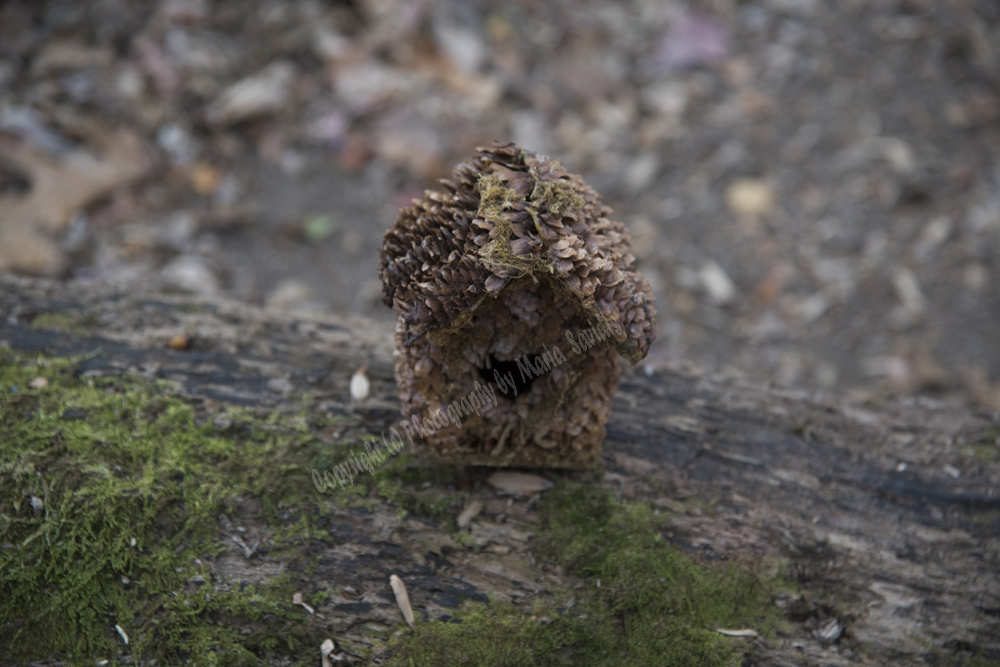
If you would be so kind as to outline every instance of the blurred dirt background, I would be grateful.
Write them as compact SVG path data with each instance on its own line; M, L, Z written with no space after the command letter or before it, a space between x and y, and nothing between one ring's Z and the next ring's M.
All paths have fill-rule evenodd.
M657 297L659 337L648 363L681 358L702 369L791 386L837 390L865 400L889 393L915 393L1000 411L1000 4L992 0L575 1L369 0L342 2L259 0L63 1L0 1L0 271L226 296L278 308L324 309L379 318L390 328L393 313L381 303L376 269L381 237L397 212L480 144L507 139L559 158L599 191L631 230L637 258Z

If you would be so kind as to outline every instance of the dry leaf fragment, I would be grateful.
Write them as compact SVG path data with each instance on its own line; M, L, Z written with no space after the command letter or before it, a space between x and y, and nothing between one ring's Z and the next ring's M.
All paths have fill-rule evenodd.
M476 516L480 513L484 506L483 501L475 500L470 502L457 518L457 524L460 529L465 529Z
M61 40L57 39L49 42L33 60L31 68L32 76L39 77L62 71L71 71L89 68L99 68L108 66L114 59L114 55L109 48L94 48L74 39Z
M0 140L0 159L22 170L32 185L28 196L0 196L0 271L10 270L31 275L57 276L65 270L65 260L62 252L51 235L64 229L74 213L104 192L142 177L151 166L137 136L126 130L115 131L91 126L86 129L92 144L98 149L100 155L83 150L72 150L54 159L26 141Z
M209 122L217 124L228 124L279 111L288 105L291 85L295 77L295 67L291 62L282 60L272 63L259 72L234 83L221 94L208 109L207 115Z
M27 220L48 231L62 230L77 210L111 188L136 180L145 174L151 165L137 136L128 130L113 131L100 127L90 127L88 139L101 156L81 149L69 152L56 161L25 142L5 141L0 145L0 156L24 170L31 183L31 190L28 196L3 197L0 218L4 223Z
M392 588L398 605L406 621L411 628L415 628L414 616L408 596L407 590L404 583L397 575L393 574L390 578L390 585Z
M553 486L552 482L540 476L525 473L504 471L493 473L487 480L490 485L501 491L518 495L523 495L545 491Z

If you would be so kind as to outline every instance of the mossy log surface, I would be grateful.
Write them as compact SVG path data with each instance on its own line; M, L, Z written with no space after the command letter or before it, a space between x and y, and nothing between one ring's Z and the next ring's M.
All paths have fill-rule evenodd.
M782 621L758 638L730 637L737 664L786 665L998 664L1000 660L1000 415L942 406L926 399L886 400L861 406L834 396L771 388L702 374L678 364L648 374L640 368L624 371L599 466L589 471L546 471L564 504L583 488L605 489L614 507L658 522L655 534L692 562L718 573L720 565L745 566L782 582L773 599ZM347 493L321 494L310 488L307 466L344 458L318 453L300 459L301 498L285 489L272 508L259 483L238 478L199 563L202 580L227 590L280 581L281 609L264 622L294 634L297 641L282 647L270 641L237 661L318 664L319 643L330 636L346 659L391 661L405 654L426 665L433 641L461 642L444 631L458 626L433 622L452 615L474 628L485 607L463 613L468 600L529 617L539 603L563 610L599 592L600 579L552 551L562 538L549 498L502 497L487 484L488 468L454 468L402 456L388 461L374 477L359 476ZM0 353L10 359L71 358L72 376L82 381L114 376L159 383L191 408L194 423L228 433L235 413L295 419L317 452L356 449L365 437L380 436L401 419L392 376L392 326L357 318L269 311L244 304L0 277ZM423 639L405 645L406 630L388 583L392 573L405 580ZM118 654L30 656L35 660L92 664L91 657L123 664L145 662L120 641ZM25 618L0 617L0 665L28 662L6 643ZM350 400L350 376L366 365L372 393L363 401ZM457 530L454 517L473 499L485 506L467 530ZM573 636L557 652L569 664L606 664L572 659ZM516 658L483 660L470 648L471 664L524 664ZM304 592L315 613L291 603L291 592ZM188 336L188 350L171 349L167 342L181 334ZM559 622L530 630L540 643ZM211 618L220 626L234 613L224 611ZM108 622L108 646L119 640ZM628 613L617 618L629 634ZM5 594L13 584L0 573ZM275 459L272 474L285 474Z

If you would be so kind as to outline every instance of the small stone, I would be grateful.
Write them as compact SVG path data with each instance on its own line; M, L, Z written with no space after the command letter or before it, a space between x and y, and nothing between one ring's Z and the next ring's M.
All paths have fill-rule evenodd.
M444 140L437 126L422 115L410 109L403 108L398 111L388 114L378 126L375 140L377 153L388 162L406 167L416 174L423 177L444 175L444 164L442 160L444 152Z
M178 124L166 124L159 128L156 135L157 144L170 158L175 165L184 167L190 165L200 149L188 130Z
M433 32L438 46L447 58L457 67L466 72L472 73L478 70L490 52L481 35L469 27L458 25L444 18L452 12L439 12L432 24Z
M219 430L227 430L234 424L234 420L225 412L215 414L212 420L213 427Z
M686 10L680 10L674 15L666 32L662 37L655 56L655 63L668 70L676 70L706 64L712 64L723 60L729 55L729 40L727 31L717 19Z
M277 393L288 395L294 388L290 380L283 377L278 377L276 378L271 378L267 383L268 389Z
M280 282L268 295L265 300L265 307L283 310L293 309L311 303L314 297L311 288L304 283L293 279L288 279Z
M825 295L821 291L806 298L799 302L796 308L798 316L803 324L810 324L823 316L827 311L830 305Z
M339 61L334 69L334 89L339 100L354 114L363 114L375 107L386 102L404 85L405 77L401 71L386 66L373 59L344 59L343 63Z
M156 237L156 245L178 251L184 250L193 240L198 230L198 225L193 216L185 211L177 211L162 222L162 229L157 230Z
M896 138L887 138L882 141L882 152L885 159L897 173L903 174L913 172L916 168L916 160L912 148L903 140Z
M222 178L221 172L213 166L203 162L199 162L194 165L191 172L191 182L194 189L199 195L206 196L214 194L220 185Z
M533 111L518 111L510 115L510 133L516 143L522 146L532 146L538 153L552 153L552 147L550 138L552 134L545 117L540 113Z
M193 255L181 255L174 259L162 268L160 273L161 277L168 286L187 292L208 295L216 294L220 288L219 282L216 276L205 264L201 258Z
M895 273L893 279L893 284L902 303L904 308L908 314L914 317L920 316L925 312L926 300L915 276L911 271L905 268L899 268Z
M703 287L714 304L723 305L733 300L737 292L736 286L718 263L712 259L704 264L697 274Z
M730 184L725 193L726 206L735 214L755 217L764 215L770 212L775 204L775 193L773 187L765 181L756 179L740 179Z
M624 179L627 190L631 193L635 193L640 191L651 185L659 168L659 160L655 154L649 153L636 158L626 170Z
M942 216L934 219L923 228L913 253L919 261L925 261L931 257L936 249L950 236L953 230L953 226L950 220L946 217Z

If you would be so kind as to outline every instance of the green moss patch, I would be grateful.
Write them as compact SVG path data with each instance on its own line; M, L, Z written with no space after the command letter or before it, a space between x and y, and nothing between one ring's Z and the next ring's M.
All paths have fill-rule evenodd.
M81 335L89 335L99 324L93 317L82 313L64 313L46 313L40 314L33 318L31 322L32 328L54 330Z
M262 537L261 550L290 563L312 562L307 545L330 537L318 527L330 503L375 503L370 487L403 512L445 523L450 528L466 497L442 488L455 474L450 468L413 468L403 456L390 459L372 477L330 496L314 488L311 469L326 469L346 457L347 447L329 447L315 436L325 427L310 417L230 409L214 415L138 377L82 378L74 361L31 357L0 351L0 664L56 659L87 666L105 658L111 664L314 664L321 637L311 635L307 611L291 603L296 581L291 573L259 586L232 585L213 576L213 559L232 547L224 537L228 524L257 526ZM775 583L756 575L749 565L717 567L696 563L661 538L665 519L643 505L616 503L599 487L564 482L545 494L542 504L544 520L532 545L537 561L584 583L578 588L555 586L550 601L527 614L507 603L467 604L451 612L456 622L431 621L395 635L389 642L392 665L559 665L736 664L749 642L720 635L713 628L751 628L766 636L776 628L780 616L771 602Z
M506 604L467 605L449 622L433 621L418 626L416 633L402 633L390 646L394 656L388 664L413 667L460 664L483 666L548 665L737 665L748 646L745 639L734 639L715 632L716 628L735 629L752 628L765 637L776 631L782 616L772 601L777 583L758 576L749 565L708 566L696 563L663 539L664 519L645 505L616 503L602 488L565 482L546 494L544 501L545 522L534 542L536 556L551 558L568 574L585 579L584 587L563 593L567 600L562 607L539 607L529 616Z
M280 577L265 587L246 586L233 591L213 580L207 562L229 545L219 545L220 514L236 517L240 498L252 496L262 501L261 522L280 546L316 524L300 518L323 507L308 474L324 449L303 420L229 411L227 426L220 427L179 398L137 378L79 379L72 360L37 359L0 351L0 663L59 658L89 665L102 658L114 664L128 656L137 664L156 658L159 664L258 664L276 651L292 656L303 639L307 612L291 604L293 588ZM127 646L115 625L130 637Z

